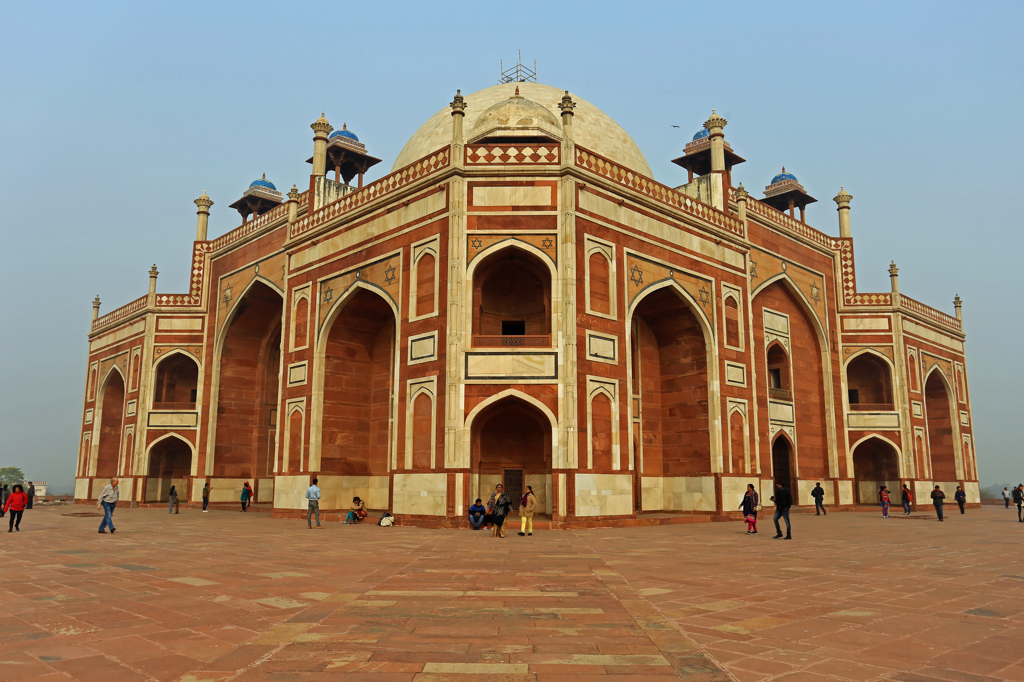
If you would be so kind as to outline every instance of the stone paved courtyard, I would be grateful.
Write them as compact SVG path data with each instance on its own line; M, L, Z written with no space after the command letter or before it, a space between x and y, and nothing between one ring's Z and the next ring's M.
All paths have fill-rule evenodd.
M884 521L874 513L795 514L794 541L772 540L766 522L757 537L747 537L741 522L572 531L544 531L531 538L492 539L483 532L331 525L323 532L261 513L185 510L175 517L157 509L116 510L117 534L98 535L98 518L66 516L92 507L43 507L27 512L21 534L2 535L0 583L4 615L0 622L0 681L13 680L569 680L857 680L948 681L1024 680L1024 524L1016 524L1016 512L992 507L954 515L941 525L925 513Z

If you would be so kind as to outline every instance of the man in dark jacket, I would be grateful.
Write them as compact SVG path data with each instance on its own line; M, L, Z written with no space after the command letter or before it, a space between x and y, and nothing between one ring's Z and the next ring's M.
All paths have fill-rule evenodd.
M811 492L811 495L815 501L816 515L827 514L827 512L823 504L823 500L825 492L819 481Z
M943 514L943 507L945 496L939 485L936 485L931 493L931 497L933 501L933 505L935 509L940 522L944 521Z
M34 504L35 490L33 483L29 480L28 487L26 493L28 498L27 509L32 509Z
M777 531L775 539L783 538L782 532L779 522L780 517L784 519L786 524L787 531L784 539L792 539L791 534L791 528L789 515L790 509L793 503L793 498L789 489L780 483L775 483L776 490L775 495L770 499L775 502L776 510L774 516L774 521Z
M1022 507L1024 507L1024 484L1020 484L1012 491L1012 499L1017 508L1018 514L1018 519L1020 522L1024 522L1024 516L1022 516Z

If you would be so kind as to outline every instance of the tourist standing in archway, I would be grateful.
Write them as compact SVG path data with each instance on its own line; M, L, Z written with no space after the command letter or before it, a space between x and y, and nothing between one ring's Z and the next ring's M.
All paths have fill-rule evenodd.
M498 484L489 501L488 507L493 511L491 513L494 531L494 537L504 538L504 525L506 517L510 510L511 506L511 502L502 485Z
M532 490L532 486L527 485L525 493L522 498L519 511L521 518L521 529L518 535L521 536L527 535L532 536L532 521L537 504L537 499Z
M757 527L757 512L759 504L759 497L753 485L754 484L747 484L747 488L740 506L743 512L748 528L746 534L758 534Z
M20 522L22 518L23 512L28 503L29 499L25 493L22 485L14 484L12 492L3 507L4 512L10 512L9 525L9 533L12 529L20 531Z

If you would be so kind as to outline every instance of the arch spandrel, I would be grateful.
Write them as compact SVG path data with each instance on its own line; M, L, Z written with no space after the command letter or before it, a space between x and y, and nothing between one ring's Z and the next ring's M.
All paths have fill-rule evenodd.
M218 331L223 330L226 322L233 318L233 312L239 302L253 285L259 280L283 296L286 286L284 273L286 261L286 255L281 253L257 262L239 271L222 278L219 283L217 299L218 309Z
M555 234L491 235L483 234L479 235L470 233L467 237L467 263L471 264L482 256L489 256L500 248L505 248L509 246L516 246L547 260L557 267L558 238Z
M318 285L317 323L318 337L322 335L329 326L328 319L338 308L339 304L354 291L353 287L358 284L382 296L396 312L396 318L400 316L402 260L400 253L393 253L387 256L355 267L321 280Z
M226 334L241 302L253 287L259 283L266 286L284 299L284 289L265 277L259 276L253 276L246 280L239 281L240 288L225 285L223 280L218 301L217 331L218 339L218 350Z
M683 292L694 313L698 316L709 335L706 341L713 346L716 335L714 283L712 279L698 276L686 270L674 268L666 264L643 258L633 253L627 253L626 262L627 304L633 310L644 297L665 286L671 285L678 291Z
M825 291L825 279L823 275L755 247L751 249L749 257L749 275L752 289L751 298L755 297L763 288L784 277L791 287L805 302L809 311L816 317L818 322L823 328L827 328L828 314Z

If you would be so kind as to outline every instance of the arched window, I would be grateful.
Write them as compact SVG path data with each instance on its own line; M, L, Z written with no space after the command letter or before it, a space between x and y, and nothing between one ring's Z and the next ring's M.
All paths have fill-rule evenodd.
M767 355L768 385L770 399L788 401L792 399L790 388L790 368L789 357L782 345L774 342L768 349Z
M594 311L605 314L611 314L611 309L609 263L605 255L599 251L591 254L588 261L589 273L589 308Z
M851 410L862 411L889 411L894 409L890 366L874 353L863 353L849 362L846 368L849 406Z
M303 295L295 304L293 315L293 334L292 349L300 349L308 345L308 328L309 306L309 299Z
M963 403L967 402L967 397L965 389L965 385L963 379L963 374L961 369L957 368L956 372L957 388L958 398L959 402Z
M919 392L919 386L916 357L913 354L908 355L908 364L907 362L908 369L910 390L913 392Z
M138 390L138 381L140 360L140 356L138 353L134 353L131 358L131 365L129 386L131 390Z
M433 468L431 463L433 432L433 407L431 397L425 392L420 392L413 401L412 435L413 469L426 470Z
M473 345L477 347L549 347L551 328L551 278L549 269L537 258L528 252L513 247L501 250L476 267L473 277Z
M724 302L724 310L726 337L726 345L737 348L741 347L741 337L739 313L739 306L734 296L727 296Z
M281 471L286 472L304 470L303 461L303 424L304 414L302 409L296 408L291 411L288 417L287 429L288 433L285 456Z
M435 279L436 261L434 256L428 252L420 257L416 267L416 316L423 316L435 312Z
M734 410L729 418L730 465L729 473L736 474L746 472L745 459L745 442L746 438L745 434L743 414L738 410Z
M612 441L613 435L612 412L612 404L607 395L598 392L591 402L591 436L593 463L593 469L600 471L608 471L612 469Z
M175 353L160 361L157 367L153 398L153 409L175 410L194 410L197 399L198 371L198 365L193 359L181 353Z

